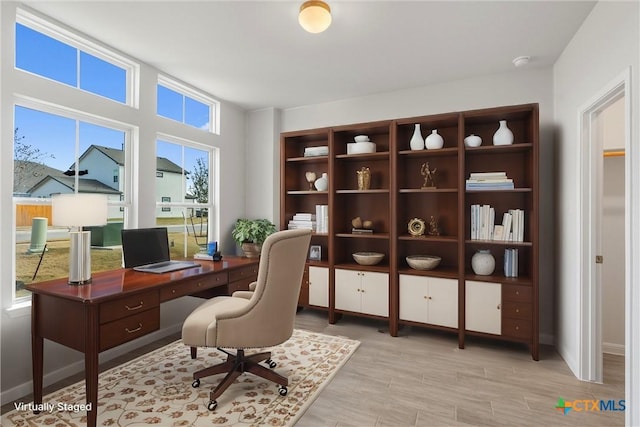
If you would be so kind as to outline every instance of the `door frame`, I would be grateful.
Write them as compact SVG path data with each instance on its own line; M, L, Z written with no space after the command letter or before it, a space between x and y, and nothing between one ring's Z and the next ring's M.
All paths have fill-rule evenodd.
M597 121L598 115L614 102L624 97L625 164L625 299L629 298L631 286L630 268L631 256L630 216L631 180L630 160L631 144L631 68L627 69L599 91L594 97L579 110L579 175L580 189L579 193L580 259L579 278L580 282L579 327L579 375L582 380L602 383L603 377L602 338L601 269L595 261L596 255L601 255L601 216L603 165L603 144ZM626 302L625 329L629 330L631 321L629 305ZM625 334L625 351L627 361L629 357L629 335Z

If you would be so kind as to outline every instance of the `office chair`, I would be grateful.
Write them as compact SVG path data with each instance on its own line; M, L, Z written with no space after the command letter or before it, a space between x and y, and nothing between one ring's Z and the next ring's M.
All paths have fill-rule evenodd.
M218 397L244 372L249 372L273 382L279 385L279 394L283 396L287 394L288 379L272 370L277 365L271 358L271 352L267 351L245 356L245 349L270 347L278 345L288 340L292 336L300 288L311 236L311 230L298 230L278 231L265 240L262 247L256 284L254 292L240 291L231 296L216 297L205 302L198 307L188 316L183 325L182 338L184 344L191 347L191 357L196 358L196 347L215 347L227 355L226 361L217 365L203 369L194 373L192 387L199 387L201 378L227 372L226 376L210 394L210 400L207 406L212 411L216 409ZM236 349L235 355L223 349ZM258 363L266 361L268 368Z

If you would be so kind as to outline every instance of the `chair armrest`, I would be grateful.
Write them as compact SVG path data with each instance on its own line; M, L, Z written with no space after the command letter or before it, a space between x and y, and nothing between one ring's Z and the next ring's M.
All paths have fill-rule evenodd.
M251 299L254 294L254 292L252 291L244 291L240 290L242 291L235 291L232 295L232 297L236 298L240 298Z
M249 290L251 291L255 291L255 289L257 285L257 281L256 281L249 283Z

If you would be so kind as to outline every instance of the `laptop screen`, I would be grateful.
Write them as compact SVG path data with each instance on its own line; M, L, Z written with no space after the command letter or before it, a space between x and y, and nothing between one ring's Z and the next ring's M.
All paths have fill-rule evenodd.
M125 268L129 268L147 264L166 261L170 260L167 228L157 228L122 229L121 233L122 239L122 248Z

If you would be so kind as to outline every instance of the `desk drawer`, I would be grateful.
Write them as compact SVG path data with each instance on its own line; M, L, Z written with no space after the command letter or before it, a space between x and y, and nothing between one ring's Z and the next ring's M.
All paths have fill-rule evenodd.
M229 282L232 283L238 281L244 281L248 280L249 282L257 280L258 268L258 264L253 265L229 271Z
M529 320L514 319L508 318L502 318L502 334L503 336L515 338L521 340L529 341L531 338L531 321Z
M209 276L198 278L169 285L162 288L160 292L160 299L162 302L208 289L220 286L225 285L228 277L226 272L221 272Z
M531 302L532 290L530 286L518 285L502 285L502 301L508 301Z
M159 297L157 291L152 291L133 295L126 298L111 302L104 303L100 307L100 323L103 324L154 308L159 307Z
M108 349L140 337L159 329L160 319L160 308L156 307L127 317L100 326L100 351Z
M532 319L532 311L531 304L518 302L505 301L502 303L503 315L504 317L517 318L517 319L530 320Z

